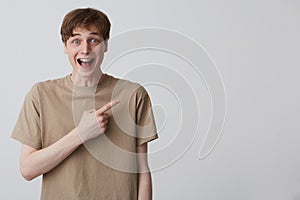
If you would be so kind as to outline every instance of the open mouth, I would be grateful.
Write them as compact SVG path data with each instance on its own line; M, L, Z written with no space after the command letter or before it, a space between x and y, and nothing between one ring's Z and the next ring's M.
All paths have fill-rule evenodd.
M91 65L93 63L94 59L90 58L78 58L77 61L80 66L87 67Z

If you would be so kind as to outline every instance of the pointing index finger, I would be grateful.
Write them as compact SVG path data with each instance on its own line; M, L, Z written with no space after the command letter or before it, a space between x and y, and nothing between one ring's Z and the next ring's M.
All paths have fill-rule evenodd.
M96 113L98 115L102 114L107 111L109 110L114 106L120 102L119 100L112 100L112 101L108 103L102 107L97 110Z

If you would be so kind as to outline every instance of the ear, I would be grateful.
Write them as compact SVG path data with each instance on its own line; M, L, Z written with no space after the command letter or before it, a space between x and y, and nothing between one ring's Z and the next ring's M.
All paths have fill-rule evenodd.
M67 44L65 43L63 43L64 53L67 54L68 52L67 48Z
M104 52L107 52L108 50L108 39L104 41Z

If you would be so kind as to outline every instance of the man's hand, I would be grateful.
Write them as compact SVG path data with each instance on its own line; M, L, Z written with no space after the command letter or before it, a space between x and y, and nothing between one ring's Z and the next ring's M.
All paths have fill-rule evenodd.
M113 100L97 110L93 110L85 111L82 116L80 121L77 127L77 132L80 139L82 143L83 143L87 141L100 135L106 131L108 120L110 116L110 114L106 112L111 109L114 106L120 102L117 100Z

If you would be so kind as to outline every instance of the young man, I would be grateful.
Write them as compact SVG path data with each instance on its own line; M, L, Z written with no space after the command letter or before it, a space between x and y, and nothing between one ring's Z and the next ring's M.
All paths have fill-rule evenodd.
M147 142L157 138L156 129L151 108L151 102L147 93L140 85L116 78L101 71L101 65L104 55L107 50L110 28L110 22L106 15L98 10L88 8L73 10L66 15L61 26L61 34L64 45L64 52L68 55L69 61L73 68L72 73L62 78L38 83L34 85L27 95L11 138L22 142L22 148L20 162L20 170L25 180L31 180L43 174L41 199L45 200L62 199L82 200L91 199L115 200L119 199L126 200L146 200L152 198L152 183L147 161ZM131 159L133 154L135 159Z

